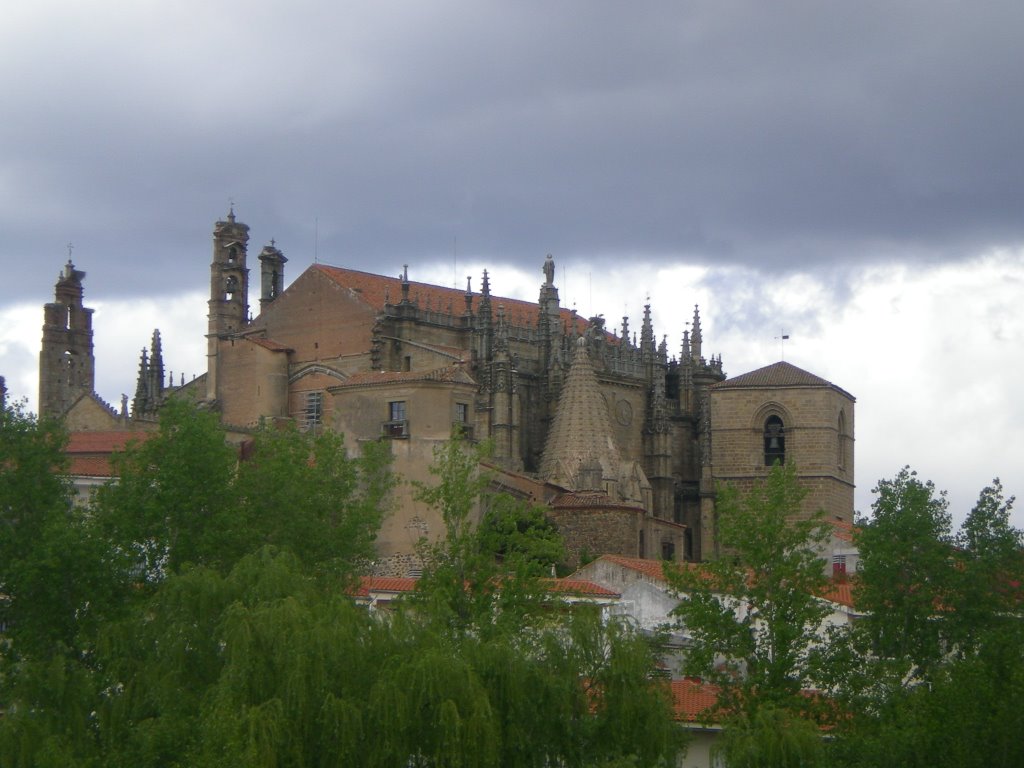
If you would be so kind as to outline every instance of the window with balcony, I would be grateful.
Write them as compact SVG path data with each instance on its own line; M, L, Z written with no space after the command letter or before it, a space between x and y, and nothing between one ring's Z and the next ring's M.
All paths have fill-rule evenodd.
M405 401L391 401L388 405L388 420L383 423L382 428L382 433L384 437L393 438L405 438L409 436L407 414Z

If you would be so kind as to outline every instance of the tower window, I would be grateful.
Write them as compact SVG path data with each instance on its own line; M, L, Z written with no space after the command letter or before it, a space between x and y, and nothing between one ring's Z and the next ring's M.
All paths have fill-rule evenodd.
M407 438L409 435L405 401L391 401L388 405L388 419L382 426L382 433L385 437L396 438Z
M764 429L764 456L765 466L771 466L777 463L785 464L785 432L783 423L780 417L773 415L766 418Z
M235 246L231 246L228 250L228 263L231 264L235 263L237 259L237 249Z
M238 281L237 277L233 275L228 275L225 285L225 295L227 300L230 300L234 298L234 294L238 291Z
M841 411L839 415L837 430L837 464L840 469L846 468L846 426L845 413Z
M323 408L323 392L317 391L315 392L307 392L304 410L304 422L306 430L314 429L322 424Z

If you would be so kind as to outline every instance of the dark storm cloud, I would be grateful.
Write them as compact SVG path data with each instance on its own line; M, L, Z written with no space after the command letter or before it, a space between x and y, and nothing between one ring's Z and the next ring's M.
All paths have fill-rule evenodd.
M0 35L5 118L0 124L0 225L6 274L35 297L49 289L71 239L77 264L89 272L89 295L170 291L202 285L212 222L233 198L258 247L273 236L298 266L310 262L318 229L320 259L391 273L403 263L450 258L455 238L464 254L532 266L547 251L571 259L643 258L745 266L770 273L893 259L942 260L1024 240L1021 82L1024 56L1016 36L1024 26L1024 6L1016 2L808 2L558 3L376 3L365 6L309 1L287 5L272 3L91 4L43 2L15 12Z

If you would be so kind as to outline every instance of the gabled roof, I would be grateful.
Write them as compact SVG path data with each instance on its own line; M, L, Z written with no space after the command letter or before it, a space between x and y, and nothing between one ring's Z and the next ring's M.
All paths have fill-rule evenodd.
M663 571L663 565L665 561L626 557L619 555L606 554L597 559L615 564L638 573L653 581L666 582Z
M361 299L378 312L382 310L386 303L396 304L400 302L402 282L400 278L372 274L350 269L318 264L309 268L322 274L338 285L359 295ZM465 290L409 281L409 299L424 308L428 305L445 312L450 304L454 316L461 316L465 310ZM492 311L496 318L499 305L503 306L507 322L516 327L537 326L540 312L538 304L520 300L491 295ZM560 309L560 315L563 322L581 332L588 326L587 321L566 309ZM471 306L474 313L478 313L481 296L480 292L473 292Z
M818 376L784 361L778 362L712 385L714 390L752 388L796 388L819 387L830 388L839 392L853 400L853 396L841 388Z

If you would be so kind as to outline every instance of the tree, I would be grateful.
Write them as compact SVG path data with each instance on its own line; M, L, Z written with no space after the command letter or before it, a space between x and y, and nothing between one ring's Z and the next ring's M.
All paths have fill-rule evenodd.
M557 528L544 514L543 508L522 503L505 494L495 494L488 499L488 506L479 527L479 547L501 564L521 562L535 575L541 576L550 574L552 568L563 561L565 557L564 541Z
M369 444L360 457L349 457L342 436L333 433L303 434L293 426L279 429L263 428L255 433L241 462L237 448L230 445L216 415L185 401L172 401L161 411L159 432L150 439L131 445L118 460L118 480L100 489L94 511L110 539L136 559L136 570L152 583L187 564L211 566L226 574L239 559L266 545L289 550L309 567L349 574L360 559L370 557L392 480L385 446Z
M685 652L684 671L721 686L721 711L728 716L750 718L762 707L804 713L811 704L800 692L813 678L812 649L823 642L822 623L830 608L819 597L826 583L819 548L826 531L819 515L801 518L801 502L806 495L797 478L794 465L775 465L764 481L743 495L730 486L721 490L718 501L718 534L724 556L701 566L682 569L666 568L665 575L682 600L673 613L692 643Z
M854 538L860 553L856 594L857 607L867 614L860 626L866 631L872 654L881 659L894 660L898 677L927 675L931 667L939 662L945 650L942 635L942 614L949 605L955 577L950 513L944 492L937 492L932 482L920 480L909 467L904 467L893 480L880 480L874 491L877 495L871 520L861 525Z
M980 493L979 500L954 537L945 496L906 467L892 480L879 482L872 520L866 521L857 537L862 567L859 573L858 607L870 613L835 646L848 663L837 667L852 717L842 722L835 745L836 758L845 764L871 766L892 765L969 766L1010 765L1024 762L1024 749L1018 736L1024 721L1024 624L1020 616L1022 569L1021 534L1008 523L1013 499L1005 499L998 479Z

